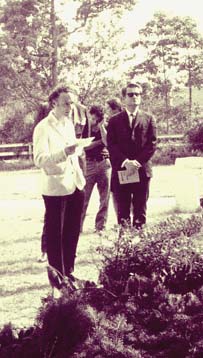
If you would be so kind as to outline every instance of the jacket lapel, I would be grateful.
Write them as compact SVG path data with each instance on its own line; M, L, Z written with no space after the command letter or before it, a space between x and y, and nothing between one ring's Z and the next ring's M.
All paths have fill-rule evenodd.
M124 126L131 130L131 127L129 118L127 113L124 109L123 114L123 118Z
M132 129L132 132L142 121L142 119L141 112L138 110L136 117L136 120Z
M66 144L68 143L68 138L66 137L67 131L63 129L66 128L67 123L65 123L65 126L63 126L59 124L58 124L56 119L52 113L50 113L49 116L48 120L49 120L50 127L52 127L54 131L54 132L59 133L57 134L61 137L61 141L62 139L65 145Z

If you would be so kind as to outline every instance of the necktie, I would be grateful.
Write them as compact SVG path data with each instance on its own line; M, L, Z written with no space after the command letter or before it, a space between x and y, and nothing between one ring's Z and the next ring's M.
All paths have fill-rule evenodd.
M136 118L131 112L130 116L131 120L130 121L131 128L133 129L135 125L136 119Z

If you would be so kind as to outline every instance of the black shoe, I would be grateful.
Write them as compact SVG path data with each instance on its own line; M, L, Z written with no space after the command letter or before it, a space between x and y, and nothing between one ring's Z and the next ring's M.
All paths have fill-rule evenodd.
M138 230L142 230L144 225L145 224L139 223L135 223L134 226L134 228Z
M75 276L71 273L70 273L66 276L73 282L77 281L76 280Z
M72 274L69 275L64 277L62 282L62 286L61 284L62 289L70 290L70 292L74 291L78 288L75 285L75 279Z
M98 229L98 228L94 230L94 233L98 234L99 236L103 236L105 229L105 228Z
M48 266L47 269L48 277L50 284L52 287L53 288L57 288L59 290L61 289L62 281L62 276L61 274L61 278L58 272L52 267Z
M37 261L40 263L46 262L47 260L47 253L45 252L41 254L41 256Z

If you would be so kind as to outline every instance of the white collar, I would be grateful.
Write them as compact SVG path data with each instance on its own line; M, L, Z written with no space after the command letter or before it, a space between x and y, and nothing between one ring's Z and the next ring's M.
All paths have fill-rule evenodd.
M134 112L129 112L126 107L125 109L128 115L129 121L130 126L132 127L132 124L133 118L137 117L136 116L138 111L138 107L137 107Z
M138 107L137 107L134 112L127 111L129 110L126 108L125 109L127 113L129 118L131 118L131 116L132 114L134 118L136 116L138 111Z

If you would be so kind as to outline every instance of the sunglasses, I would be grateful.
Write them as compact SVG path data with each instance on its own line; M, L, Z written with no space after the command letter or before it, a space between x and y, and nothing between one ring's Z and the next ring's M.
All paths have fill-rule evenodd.
M134 92L130 92L132 93L127 93L127 96L133 98L131 97L135 96L137 97L141 95L141 93L136 92L138 93Z

